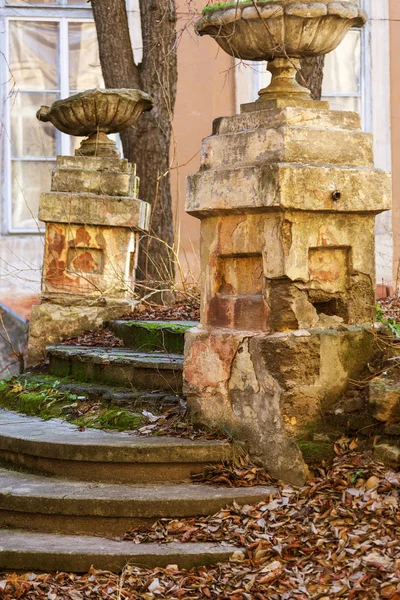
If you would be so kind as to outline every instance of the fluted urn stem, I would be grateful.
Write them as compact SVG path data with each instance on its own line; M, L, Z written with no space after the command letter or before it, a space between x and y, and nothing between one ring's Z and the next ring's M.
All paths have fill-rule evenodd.
M292 98L308 100L312 98L309 90L298 83L296 79L296 76L301 67L300 64L300 59L292 58L277 58L268 62L267 70L271 72L272 76L272 80L268 87L259 90L259 101L268 100L278 98Z

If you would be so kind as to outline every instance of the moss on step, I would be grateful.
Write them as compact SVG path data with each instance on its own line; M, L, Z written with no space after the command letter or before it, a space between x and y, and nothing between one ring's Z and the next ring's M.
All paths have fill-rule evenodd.
M192 322L177 322L155 321L118 321L110 322L110 327L115 334L122 339L129 348L140 351L162 351L174 354L183 354L184 348L184 336L186 332L196 324Z
M119 431L136 429L140 427L144 424L145 419L142 415L133 413L124 409L122 410L118 408L113 408L100 415L96 421L103 428L121 430Z
M33 416L38 416L44 419L61 418L76 425L101 429L130 430L136 430L147 422L145 415L126 409L122 409L105 401L91 400L89 393L76 394L64 389L60 389L61 383L59 379L49 376L33 377L27 376L16 376L0 381L0 407ZM64 384L69 382L64 380Z
M320 466L322 462L331 462L335 455L333 442L302 440L297 440L298 445L303 455L305 462L311 467Z

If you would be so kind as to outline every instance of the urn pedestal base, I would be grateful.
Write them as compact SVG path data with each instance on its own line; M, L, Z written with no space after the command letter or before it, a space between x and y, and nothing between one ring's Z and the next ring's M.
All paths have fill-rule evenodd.
M377 352L376 333L373 326L344 326L339 329L302 330L272 334L207 327L199 327L186 333L184 377L184 390L193 419L213 427L223 428L234 438L246 442L252 457L265 466L274 477L299 485L303 484L307 476L308 469L297 442L307 430L318 427L352 379L356 379Z
M41 305L36 307L32 314L28 355L28 364L32 365L43 360L46 345L76 336L84 331L100 327L109 319L120 317L130 312L135 303L134 296L135 278L138 256L140 231L148 229L150 216L149 205L138 198L139 181L136 175L136 169L126 159L76 156L57 158L57 164L52 176L52 190L41 195L39 217L46 225L42 280L42 294Z

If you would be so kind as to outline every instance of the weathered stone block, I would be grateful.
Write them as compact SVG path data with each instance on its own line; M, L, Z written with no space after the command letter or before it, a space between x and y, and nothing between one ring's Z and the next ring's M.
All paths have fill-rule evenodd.
M281 108L248 112L228 117L221 117L214 120L213 125L213 135L232 133L236 133L263 128L274 128L283 126L302 127L309 129L350 130L357 131L361 131L361 120L359 115L355 112L323 110L314 108L297 108L287 107Z
M374 163L373 156L372 135L362 132L322 129L309 129L298 127L270 127L248 131L243 131L236 134L214 135L204 139L202 144L201 161L201 169L209 169L280 162L287 163L303 163L313 165L336 165L373 167Z
M282 213L233 215L209 218L202 220L202 324L238 329L266 331L281 331L314 327L336 327L340 324L373 322L375 318L375 305L374 220L373 216L293 212Z
M258 100L254 102L241 105L241 112L244 113L272 109L285 108L289 107L299 109L307 109L305 108L327 110L329 109L329 101L316 101L311 99L307 100L303 99L280 97L282 98L275 98L267 100Z
M33 307L31 318L29 334L28 366L32 366L43 361L45 357L45 349L46 345L76 336L86 331L101 327L105 322L122 316L131 310L134 305L132 301L118 304L99 306L67 306L55 304L45 303Z
M45 298L62 297L72 295L76 297L100 297L104 302L106 298L121 299L133 294L135 274L136 254L138 250L137 234L127 228L109 228L49 223L46 228L45 247L42 280L42 293Z
M136 177L128 173L120 172L87 171L80 169L57 168L53 171L52 180L52 190L56 192L64 192L83 193L114 196L134 196Z
M302 331L271 335L218 328L199 327L186 333L184 373L184 390L193 417L214 426L222 426L235 437L247 442L253 455L268 468L274 476L296 483L303 483L307 472L303 458L293 436L320 421L322 411L333 405L344 391L350 379L357 378L376 351L371 329L361 327L345 328L341 330Z
M388 422L400 422L400 380L398 377L387 375L383 375L374 379L369 384L369 401L373 416L379 421Z
M203 218L207 216L239 212L289 210L356 213L369 212L376 214L391 208L391 181L390 174L375 169L346 167L296 165L282 163L259 166L251 166L203 171L188 177L186 210L189 214Z
M101 157L77 156L58 156L56 162L57 168L76 169L81 169L87 171L97 171L118 172L122 172L134 175L136 174L136 166L129 163L127 159L109 157L105 158Z
M147 230L149 226L150 216L150 204L131 197L71 193L67 192L46 192L41 195L39 214L39 219L44 222L51 223L103 225L109 227L123 227Z
M374 447L374 456L375 460L379 461L392 468L396 468L397 469L400 465L400 447L388 444L380 444Z

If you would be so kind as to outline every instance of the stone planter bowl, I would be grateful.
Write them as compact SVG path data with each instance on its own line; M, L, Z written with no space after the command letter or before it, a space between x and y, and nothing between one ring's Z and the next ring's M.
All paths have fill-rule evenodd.
M66 134L80 137L89 136L81 145L75 154L91 156L120 156L115 143L108 138L107 134L120 132L136 123L142 112L152 110L153 102L149 95L139 90L125 89L92 89L55 102L51 107L42 106L37 113L37 118L43 122L51 122L57 129Z
M56 102L50 107L42 106L37 113L37 118L41 121L50 122L58 129L64 133L75 136L87 136L99 132L107 134L117 133L134 124L143 112L152 109L153 101L149 95L139 90L121 89L111 89L107 90L93 89Z
M260 61L269 61L276 58L297 58L327 54L336 48L351 27L361 27L368 21L365 12L354 2L350 0L333 1L329 0L305 0L301 2L289 0L258 0L256 8L251 0L226 7L206 10L196 25L196 30L201 35L211 35L224 50L238 59Z

